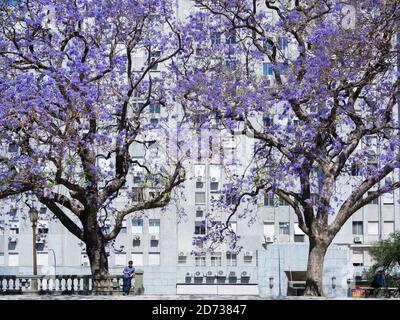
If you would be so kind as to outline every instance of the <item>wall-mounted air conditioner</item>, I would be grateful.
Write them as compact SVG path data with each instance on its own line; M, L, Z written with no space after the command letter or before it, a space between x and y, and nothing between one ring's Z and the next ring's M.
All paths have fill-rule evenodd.
M8 240L9 240L10 243L16 243L18 240L17 236L9 236Z
M267 243L273 243L274 241L273 237L265 236L264 238L264 242Z
M180 256L178 257L186 257L186 253L182 251L180 251L178 255Z
M359 236L355 236L354 239L354 243L362 243L362 237Z
M134 235L133 238L133 240L138 241L140 241L141 240L141 236L139 235Z
M247 257L252 257L252 255L253 255L251 251L245 251L244 256Z
M226 277L226 275L224 271L225 270L219 270L217 273L217 277Z
M186 278L189 278L193 275L189 272L186 273Z
M206 273L206 277L211 278L215 277L215 275L213 271L209 271Z
M150 238L151 241L158 241L159 239L159 235L151 235Z
M241 277L244 278L249 278L250 276L247 271L243 271L241 274Z
M203 277L201 272L199 271L197 271L194 273L194 277L197 278L202 278Z
M236 278L236 272L234 271L230 271L229 274L229 278Z

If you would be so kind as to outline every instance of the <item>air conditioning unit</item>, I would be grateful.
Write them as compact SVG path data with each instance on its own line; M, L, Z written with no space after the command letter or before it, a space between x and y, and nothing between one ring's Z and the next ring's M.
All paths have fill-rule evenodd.
M36 243L45 243L46 239L45 237L36 237Z
M19 222L11 222L10 225L10 229L19 229Z
M133 238L133 240L137 240L135 241L141 240L141 239L140 235L134 235Z
M213 271L209 271L206 273L206 277L210 278L215 277L215 275Z
M252 252L250 251L245 251L244 256L247 257L251 257L252 256Z
M248 273L246 272L248 271L244 271L241 273L241 277L243 278L247 278L250 277Z
M199 206L195 209L199 211L204 211L204 207Z
M274 241L273 237L265 236L264 239L265 241L263 242L268 243L273 243Z
M198 176L197 178L197 182L203 182L204 180L202 176Z
M17 236L9 236L8 241L9 239L9 242L13 243L18 241L18 240Z
M217 178L216 177L212 177L211 180L213 182L217 182Z
M230 271L229 274L229 278L236 278L236 272L234 271Z
M363 237L358 236L354 237L354 243L362 243L362 238Z
M192 276L190 272L187 272L186 275L187 278L190 278Z
M219 270L217 274L217 277L225 277L226 275L224 271L223 270Z
M198 278L202 278L202 273L200 271L196 271L194 275L194 277Z
M186 257L186 253L182 251L180 252L179 253L179 257Z
M159 239L159 235L151 235L150 240L153 241L158 241Z

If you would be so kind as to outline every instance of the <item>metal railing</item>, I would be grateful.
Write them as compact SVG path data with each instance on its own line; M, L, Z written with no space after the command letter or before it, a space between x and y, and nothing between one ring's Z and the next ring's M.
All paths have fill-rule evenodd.
M92 294L111 295L117 295L122 294L122 283L123 285L122 275L113 275L103 276L100 280L108 280L109 285L107 289L100 291L93 291L93 277L90 275L39 275L0 275L0 294L75 294L88 295ZM135 276L132 280L131 294L138 295L144 294L143 279L143 271L136 271Z

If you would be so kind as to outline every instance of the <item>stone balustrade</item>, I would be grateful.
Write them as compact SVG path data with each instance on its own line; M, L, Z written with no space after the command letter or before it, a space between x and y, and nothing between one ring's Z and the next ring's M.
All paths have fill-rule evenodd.
M95 292L93 289L93 281L91 275L13 275L0 275L0 294L77 294L88 295L92 294L111 295L118 295L122 294L122 275L109 275L101 279L109 280L110 286L107 290L103 290L100 292ZM136 270L134 279L132 279L132 283L131 294L140 295L144 294L143 279L143 271Z

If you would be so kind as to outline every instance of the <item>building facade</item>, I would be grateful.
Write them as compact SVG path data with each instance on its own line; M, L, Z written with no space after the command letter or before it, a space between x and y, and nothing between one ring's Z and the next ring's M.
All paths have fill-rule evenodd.
M128 260L133 260L134 266L144 270L144 283L145 293L152 294L200 293L225 294L296 295L304 283L308 252L308 240L297 224L297 217L290 206L266 195L254 208L250 223L248 218L240 218L243 213L242 207L231 220L230 228L242 236L237 243L243 248L239 253L231 251L228 244L219 245L213 252L197 250L195 245L206 235L210 223L206 217L212 210L214 220L225 221L228 214L222 210L214 212L213 197L219 197L223 192L223 185L229 180L227 166L211 159L191 163L186 167L191 177L185 182L182 200L171 203L166 210L155 209L147 210L144 216L129 216L124 220L122 231L109 248L110 274L120 274ZM324 267L324 291L329 296L347 296L348 280L362 275L363 270L373 265L367 250L377 240L387 238L390 233L400 229L399 192L389 195L385 195L362 208L347 221L328 250ZM39 207L38 235L36 239L38 270L39 274L89 274L90 270L84 244L70 233L55 219L48 219L49 213L45 207ZM32 274L32 232L27 209L22 200L12 202L2 201L0 208L0 274ZM225 153L231 153L243 167L254 146L254 141L250 138L241 136L219 137ZM196 7L192 1L178 1L177 14L180 19ZM149 123L157 124L162 111L159 105L149 107ZM130 176L130 187L137 188L141 181L140 170ZM267 61L259 69L266 76L273 75L269 65ZM138 159L145 157L143 150L137 145L133 151ZM281 37L280 45L284 50L289 44ZM351 178L357 179L358 173L353 172ZM125 200L122 196L118 201L123 205ZM12 152L12 146L3 152Z

